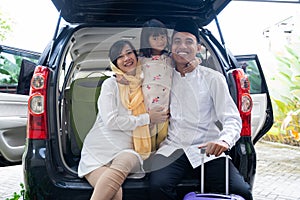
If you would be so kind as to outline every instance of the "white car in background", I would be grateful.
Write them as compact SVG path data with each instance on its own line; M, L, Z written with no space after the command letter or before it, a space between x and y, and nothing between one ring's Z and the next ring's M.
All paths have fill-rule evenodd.
M30 82L35 66L40 54L36 52L0 45L0 166L20 164L21 162L25 147L26 130L27 122L27 112L28 98Z

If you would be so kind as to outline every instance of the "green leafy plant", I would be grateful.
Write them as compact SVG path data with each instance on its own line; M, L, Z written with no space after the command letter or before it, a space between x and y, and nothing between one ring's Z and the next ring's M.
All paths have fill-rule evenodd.
M18 78L18 74L20 69L18 66L17 59L15 63L14 63L7 58L1 55L0 58L0 83L5 83L10 84L17 83ZM0 11L0 41L2 41L6 39L7 35L11 32L12 32L12 26L13 22L11 18L6 14L3 14L1 10Z
M287 143L295 145L300 146L299 130L299 124L300 90L300 61L298 45L294 45L290 45L285 47L286 53L282 55L277 55L276 58L278 61L278 67L276 70L277 72L272 79L273 84L270 86L275 88L271 88L272 92L272 99L274 111L274 115L275 121L274 125L265 138L272 140L276 140L283 143Z
M0 41L3 41L6 37L6 35L12 31L11 27L12 21L11 19L7 17L7 15L2 14L1 9L0 12Z
M19 75L22 58L19 56L5 56L1 55L0 58L0 74L5 75L0 78L0 84L16 84L18 81L18 77Z
M14 192L13 197L9 198L6 198L6 200L29 200L29 195L28 197L27 191L26 191L23 183L20 183L21 190L18 192L20 193Z

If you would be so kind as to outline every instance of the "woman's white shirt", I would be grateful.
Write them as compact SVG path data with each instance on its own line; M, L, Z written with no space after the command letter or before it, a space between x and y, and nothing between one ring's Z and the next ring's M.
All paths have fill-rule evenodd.
M102 85L100 95L98 99L98 112L96 120L93 126L87 135L84 141L81 153L81 158L78 169L78 175L82 177L97 168L107 164L113 160L118 154L124 151L131 152L139 157L141 165L142 167L142 160L138 153L133 150L132 131L138 126L149 124L150 121L149 114L145 113L138 116L133 116L130 111L123 106L120 99L118 85L115 78L112 77L105 80ZM143 176L143 171L141 167L140 175L136 173L136 177Z

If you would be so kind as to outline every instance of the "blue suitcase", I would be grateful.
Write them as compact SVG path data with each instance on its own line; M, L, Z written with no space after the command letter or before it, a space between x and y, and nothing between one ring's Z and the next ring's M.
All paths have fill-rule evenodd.
M226 174L225 176L226 180L226 187L225 191L226 193L225 195L221 194L209 193L204 193L204 162L205 149L201 149L202 161L203 164L201 166L201 192L191 192L185 195L183 200L211 200L215 199L222 200L245 200L244 198L238 195L233 194L229 194L229 158L227 154L226 155L226 165L225 163L226 170L225 168Z

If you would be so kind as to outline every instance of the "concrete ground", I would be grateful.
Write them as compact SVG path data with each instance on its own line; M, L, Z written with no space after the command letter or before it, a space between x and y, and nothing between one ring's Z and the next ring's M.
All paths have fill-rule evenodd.
M260 142L255 145L257 156L257 171L253 191L254 200L300 200L300 147L294 147L274 143L264 142ZM6 200L6 198L12 198L14 192L20 193L21 188L19 183L23 183L23 178L22 165L7 167L0 167L0 200Z
M257 160L257 171L253 189L254 199L259 200L300 200L300 147L293 147L286 145L282 145L274 143L263 142L259 142L256 146Z

